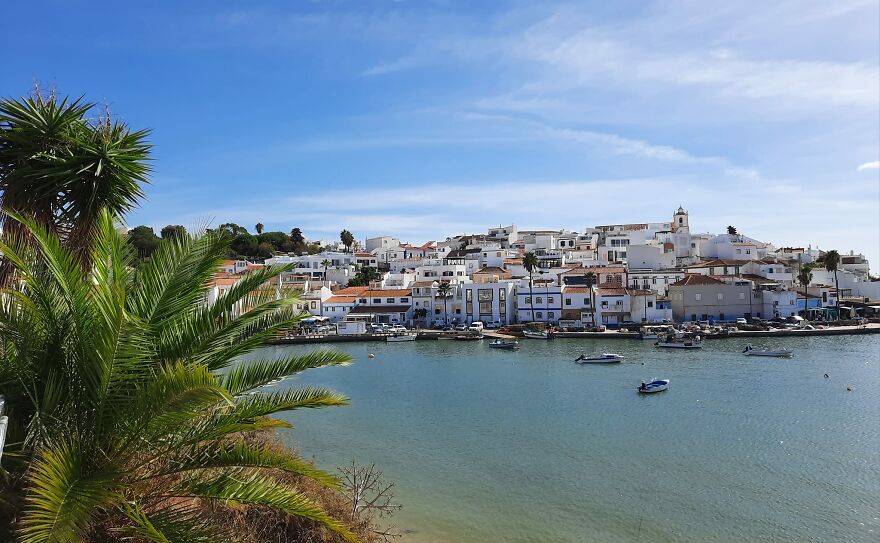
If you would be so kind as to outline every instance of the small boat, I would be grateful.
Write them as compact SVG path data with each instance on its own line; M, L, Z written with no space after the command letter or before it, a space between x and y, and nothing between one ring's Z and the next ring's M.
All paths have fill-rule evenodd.
M642 382L637 389L639 393L647 394L659 392L667 390L670 382L668 379L655 379L647 383Z
M582 354L576 359L574 361L580 364L585 364L620 363L625 357L621 355L613 353L604 353L600 355L591 355L587 356Z
M454 340L470 341L468 340L481 340L485 337L481 334L458 334L454 336Z
M523 337L531 339L548 339L551 337L548 331L537 331L523 330Z
M489 346L493 348L511 350L518 350L519 346L518 342L514 340L508 340L496 339L489 343Z
M664 348L693 349L697 349L702 348L702 342L700 336L696 336L692 338L684 337L667 336L665 339L655 342L655 347Z
M414 334L394 334L396 335L387 336L386 339L387 342L398 342L413 341L418 337Z
M783 357L790 357L793 355L793 351L788 349L766 350L760 350L754 349L750 344L742 351L745 356Z

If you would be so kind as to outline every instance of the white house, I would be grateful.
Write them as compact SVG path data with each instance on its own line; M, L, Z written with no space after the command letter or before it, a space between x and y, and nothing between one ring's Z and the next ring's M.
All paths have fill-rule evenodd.
M656 270L674 268L676 265L676 258L674 249L672 244L666 244L655 242L645 244L629 245L626 251L626 261L628 269L649 269Z
M369 252L371 253L377 250L385 251L391 248L398 247L400 246L400 242L398 238L389 236L378 236L380 237L367 238L365 241L365 252Z
M495 282L471 283L462 284L461 288L463 293L465 313L464 317L467 324L476 321L488 322L499 321L505 324L511 324L516 314L515 309L517 280L502 280Z
M521 323L530 322L544 322L550 324L556 324L561 317L562 305L562 293L563 287L548 279L535 279L534 284L530 286L528 279L523 279L516 285L516 296L517 322Z

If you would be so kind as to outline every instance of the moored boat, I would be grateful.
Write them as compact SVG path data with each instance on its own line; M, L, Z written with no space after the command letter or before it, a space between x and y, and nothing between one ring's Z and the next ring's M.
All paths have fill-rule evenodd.
M669 334L664 338L654 343L655 347L664 348L691 349L697 349L702 348L702 338L698 335L693 335L688 334L684 335Z
M639 393L646 394L659 392L667 390L670 382L668 379L654 379L647 383L643 381L637 389Z
M458 334L454 336L455 340L467 341L474 340L481 340L484 336L481 334L472 334Z
M513 340L496 339L489 343L489 346L493 348L511 350L517 350L519 347L518 341Z
M574 361L580 364L593 364L616 363L620 363L625 357L621 355L613 353L604 353L600 355L586 355L582 354L577 358Z
M386 342L398 342L413 341L418 337L414 334L394 334L386 337Z
M781 357L790 357L793 355L793 351L789 349L782 349L770 350L760 349L762 350L754 349L750 344L743 350L743 354L747 356Z
M548 331L539 331L523 330L523 337L531 339L548 339L551 337Z

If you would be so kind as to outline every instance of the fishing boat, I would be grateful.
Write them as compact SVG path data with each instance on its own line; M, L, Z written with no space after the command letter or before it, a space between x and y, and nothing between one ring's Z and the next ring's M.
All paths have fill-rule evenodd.
M481 334L458 334L454 336L454 340L469 341L478 340L482 340L484 336Z
M763 350L754 349L750 344L743 350L743 354L747 356L781 357L790 357L793 355L793 351L789 349Z
M498 349L515 350L519 348L518 342L514 340L508 340L496 339L489 343L490 347Z
M523 330L523 337L531 339L548 339L551 337L548 331L539 331Z
M664 391L668 389L670 381L667 379L654 379L647 383L643 381L637 389L639 393L646 394L654 393Z
M669 331L669 326L642 326L639 331L639 338L647 340L658 340L661 336Z
M613 353L604 353L600 355L586 355L582 354L574 361L580 364L597 364L616 363L620 363L625 357L621 355Z
M414 334L394 334L386 337L386 342L398 342L413 341L418 337Z
M664 338L654 343L655 347L664 348L693 349L697 349L702 348L702 340L700 335L683 335L669 334Z

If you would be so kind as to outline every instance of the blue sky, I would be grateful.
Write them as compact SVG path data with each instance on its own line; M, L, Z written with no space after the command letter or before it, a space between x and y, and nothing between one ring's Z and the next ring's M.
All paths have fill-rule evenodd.
M4 6L4 36L5 54L0 89L4 96L25 94L35 81L105 104L135 127L153 129L155 171L146 202L128 218L131 225L199 224L207 219L286 230L298 225L309 237L335 239L343 227L360 237L389 232L414 243L513 222L524 228L583 228L597 224L668 220L680 203L690 211L692 229L719 232L730 223L749 236L783 245L806 244L868 253L874 272L880 268L880 1L734 2L357 1L80 3L44 1L38 18L24 1Z

